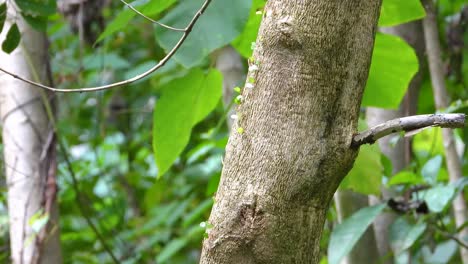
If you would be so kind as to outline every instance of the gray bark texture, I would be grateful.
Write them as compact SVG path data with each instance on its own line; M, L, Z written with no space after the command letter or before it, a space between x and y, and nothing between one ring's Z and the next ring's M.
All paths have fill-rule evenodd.
M48 100L51 94L34 88L29 85L10 76L2 73L0 77L0 111L3 129L2 134L4 149L3 148L8 191L8 202L11 256L11 264L35 264L39 263L50 264L62 264L59 235L58 218L58 208L55 197L56 189L55 180L56 166L54 133L44 105L44 100ZM8 2L8 19L0 38L0 43L5 37L7 29L13 20L18 24L22 39L19 47L9 55L0 51L0 67L10 70L22 76L46 83L48 75L48 58L46 37L44 33L37 32L24 22L13 3ZM42 227L39 232L33 230L30 219L38 215L43 217L48 216L48 223Z
M236 109L239 118L233 128L226 151L222 176L209 222L208 238L204 242L200 263L317 263L320 257L319 244L328 207L335 191L342 179L352 167L357 151L350 148L351 139L356 131L360 104L368 73L381 1L354 0L350 1L270 0L266 5L253 58L259 70L250 72L243 92L244 102Z

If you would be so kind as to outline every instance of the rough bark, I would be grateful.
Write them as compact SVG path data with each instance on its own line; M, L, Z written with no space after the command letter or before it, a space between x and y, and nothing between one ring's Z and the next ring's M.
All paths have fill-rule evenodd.
M417 100L419 91L423 77L423 73L426 68L425 64L424 55L425 47L421 21L415 21L390 28L381 28L382 32L399 36L403 38L407 43L413 47L418 57L419 65L419 71L413 78L409 85L408 90L398 110L394 110L374 108L368 108L366 115L369 127L380 124L392 119L416 114ZM393 166L393 173L396 173L404 169L409 163L411 159L411 145L410 138L403 138L398 141L396 145L392 146L390 142L391 137L379 139L378 143L382 153L388 157L391 161ZM390 226L396 217L395 213L385 212L378 216L374 222L373 226L380 257L387 257L387 264L393 263L389 257L391 254L390 239L388 231ZM372 196L369 197L370 204L374 204L387 200L396 194L390 189L382 188L382 194L380 198Z
M236 109L240 119L234 125L226 151L222 176L209 222L213 226L208 231L208 238L204 241L201 263L317 263L319 259L319 243L329 204L337 187L352 165L357 153L350 146L352 135L356 132L360 103L370 64L375 32L381 1L352 0L354 1L270 0L266 6L254 53L254 62L260 68L250 73L247 79L248 83L243 91L244 102Z
M7 75L0 74L0 108L3 126L4 158L7 180L11 253L12 263L51 263L58 264L62 263L59 239L58 218L58 211L55 197L56 189L55 180L56 166L54 140L54 135L43 102L45 93ZM21 45L10 55L0 52L0 67L7 68L21 75L33 79L40 78L40 81L47 82L47 48L45 34L37 32L24 23L19 14L15 14L15 7L8 2L8 18L14 18L20 29L22 38ZM48 224L37 234L33 231L29 221L33 215L37 214L41 211L50 216ZM4 28L0 39L4 40L6 32Z
M437 109L445 109L449 104L449 100L445 84L441 54L435 9L431 0L421 0L426 10L427 15L423 22L427 56L434 96L435 104ZM442 132L446 157L446 162L450 180L452 182L457 182L463 178L462 172L461 161L456 151L454 134L450 129L444 128ZM468 220L468 210L463 191L461 191L455 198L452 204L454 212L455 222L457 228L463 226ZM463 263L468 264L468 249L460 247L461 258ZM468 228L464 227L459 234L460 238L465 241L468 236Z

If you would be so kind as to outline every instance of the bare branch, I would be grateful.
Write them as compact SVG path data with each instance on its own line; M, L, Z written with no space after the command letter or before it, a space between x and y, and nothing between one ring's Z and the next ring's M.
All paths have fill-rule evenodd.
M377 140L393 133L402 132L413 132L416 130L428 127L458 128L465 127L465 114L431 114L429 115L418 115L405 117L391 120L373 127L354 136L350 147L356 148L364 144L372 144Z
M458 238L456 234L453 234L447 231L442 227L436 224L431 225L434 227L436 231L440 233L445 237L454 241L460 246L466 249L468 249L468 244L465 243L462 239Z
M124 4L130 9L140 16L149 21L162 27L175 31L184 32L185 30L186 29L177 28L169 26L153 19L145 15L141 12L139 11L131 5L124 0L119 0Z
M138 75L126 80L105 85L93 87L80 88L76 89L64 89L56 88L39 83L23 77L17 75L5 69L1 68L0 67L0 71L5 73L15 78L32 85L43 89L55 92L71 93L82 92L91 92L105 90L129 84L139 80L149 75L159 69L166 64L169 60L176 52L184 42L192 30L195 24L210 4L211 0L205 0L205 1L201 8L195 14L190 22L184 30L183 34L179 40L166 56L150 69Z

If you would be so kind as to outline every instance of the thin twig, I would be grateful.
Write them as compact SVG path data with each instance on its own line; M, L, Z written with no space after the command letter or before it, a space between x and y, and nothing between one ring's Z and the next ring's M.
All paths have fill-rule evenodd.
M460 246L466 249L468 249L468 244L467 244L456 236L457 235L452 234L449 232L448 232L439 226L438 225L434 225L436 230L437 231L443 235L445 237L453 240Z
M78 181L75 174L70 161L68 157L65 145L62 140L62 139L58 137L57 126L55 118L53 109L48 97L45 92L41 90L41 99L45 109L48 118L52 128L52 133L56 136L55 140L58 145L66 163L67 167L72 179L74 191L75 191L76 195L75 195L79 210L85 220L90 227L93 231L105 250L112 259L115 264L120 263L116 257L113 253L111 249L107 244L104 238L97 228L91 220L90 216L87 214L85 209L81 200L81 192L79 188ZM25 54L25 58L31 71L32 75L35 80L39 81L40 79L39 75L31 59L30 55L24 47Z
M112 259L115 264L121 263L113 253L111 248L107 245L106 241L103 236L91 220L84 207L83 202L80 198L82 197L79 195L81 192L79 188L79 184L71 163L67 154L66 148L63 142L59 137L57 141L59 149L64 158L66 165L72 179L72 185L74 190L76 194L76 201L79 209L81 213L86 221L88 225L93 231L105 250Z
M350 147L356 148L364 144L372 144L377 140L385 136L402 131L407 132L411 132L428 127L458 128L461 128L465 126L465 114L433 114L429 115L417 115L394 119L378 125L371 128L354 136Z
M32 85L43 89L55 92L71 93L82 92L91 92L110 89L113 88L129 84L139 80L149 75L159 69L166 64L169 60L176 52L184 42L192 30L195 24L200 17L210 4L211 0L206 0L202 6L196 13L190 22L184 30L183 34L179 40L166 56L150 69L138 75L126 80L105 85L100 86L83 88L73 89L63 89L51 87L31 80L17 75L5 69L1 68L0 67L0 71L5 73L15 78Z
M186 29L177 28L169 26L153 19L145 15L141 12L139 11L131 5L124 0L119 0L124 4L130 9L140 16L149 21L162 27L175 31L184 32L185 30Z

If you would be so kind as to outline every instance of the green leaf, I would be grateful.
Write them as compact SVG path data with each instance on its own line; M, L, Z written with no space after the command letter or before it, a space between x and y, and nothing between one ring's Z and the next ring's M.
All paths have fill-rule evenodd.
M172 257L184 247L192 240L196 237L202 234L206 230L198 225L187 230L183 230L185 235L181 238L174 239L166 245L158 256L157 255L156 262L159 263L168 263L167 261Z
M186 238L178 239L177 238L172 240L168 243L157 257L156 263L164 263L167 261L174 255L189 243L189 239Z
M96 42L96 43L101 41L105 38L119 31L124 30L128 27L128 23L137 15L134 11L129 9L130 8L125 7L125 9L121 12L106 26L105 30L101 33ZM176 0L151 0L144 3L141 1L135 1L130 4L136 9L142 13L147 16L155 16L165 10L176 2Z
M427 226L426 222L421 222L413 226L412 226L402 217L400 217L391 225L390 230L390 238L392 247L396 255L400 254L407 249L411 247L414 243L424 232Z
M214 175L210 178L210 179L208 183L206 188L205 195L208 196L214 195L218 188L221 174L219 173Z
M38 16L33 16L25 14L22 14L22 16L28 24L36 30L42 32L46 32L47 28L47 19L46 17Z
M442 212L445 207L449 204L454 196L455 192L455 188L452 186L449 185L445 186L440 186L434 187L424 192L423 196L425 201L429 208L432 212L438 213Z
M379 19L379 26L393 26L415 20L423 18L425 15L425 10L421 4L420 0L383 0L381 11Z
M167 84L162 90L162 97L157 101L154 113L153 134L153 148L158 169L158 178L166 172L188 143L193 126L205 118L216 106L221 96L222 76L217 70L210 70L208 74L204 74L201 69L194 69L185 76L174 80Z
M21 38L21 36L17 25L16 23L12 25L7 33L6 38L3 42L2 45L2 50L7 53L9 54L17 48L20 42Z
M375 145L364 145L360 147L359 153L351 170L341 183L340 188L345 189L351 189L357 192L365 194L374 194L378 195L380 191L381 182L383 166L381 162L381 154L378 145L374 144Z
M136 16L136 13L130 10L125 10L120 13L106 26L105 30L101 33L96 41L96 43L100 42L101 41L105 38L127 27L132 18Z
M406 184L413 185L423 183L424 181L421 176L412 172L408 171L402 171L391 177L391 178L387 185L389 186L401 184Z
M49 214L43 212L43 210L39 210L32 216L31 217L28 222L31 228L35 233L39 233L47 224L49 220Z
M91 55L84 57L83 62L84 65L87 70L99 70L103 68L120 69L125 69L130 67L131 66L129 62L115 53L108 53L101 56Z
M377 33L375 43L375 47L373 53L369 76L363 97L362 106L372 106L376 107L397 109L406 91L411 80L418 70L418 60L414 51L405 41L400 38L395 36Z
M234 48L244 57L247 58L251 57L253 51L251 47L251 44L256 41L260 24L262 19L262 14L257 14L257 11L261 11L265 4L266 0L253 0L253 2L249 17L245 27L241 34L231 43Z
M185 216L183 222L182 227L187 227L194 223L197 219L201 218L202 215L206 212L210 210L214 202L214 201L211 197L206 199L201 203L192 211Z
M437 179L437 176L441 168L442 164L442 156L438 155L437 155L425 163L421 170L421 173L424 179L427 183L432 185L436 183Z
M4 31L3 30L4 25L6 20L7 10L6 11L7 5L6 7L6 2L5 2L1 4L0 5L0 32Z
M334 228L332 232L328 249L329 264L338 264L341 260L344 257L348 254L368 227L386 206L385 204L377 205L361 209L350 217Z
M381 155L381 162L383 166L383 172L385 176L390 177L393 173L393 166L392 162L386 155L382 154Z
M15 2L18 6L22 12L24 14L34 16L39 16L46 17L56 13L56 0L36 0L38 1L30 0L15 0Z
M175 60L187 68L190 68L201 63L206 56L216 49L221 47L229 43L241 33L247 21L252 2L252 0L245 0L241 1L213 1L195 25L192 31L183 44L174 56ZM191 1L182 1L161 20L161 22L178 28L185 28L197 10L201 7L203 0L193 0ZM156 38L161 47L167 51L172 49L181 36L181 34L158 27L156 29Z
M449 240L436 245L438 246L434 249L436 250L432 250L427 246L423 247L422 251L424 262L422 263L450 263L451 258L453 257L456 252L458 248L458 244L454 241L453 240Z

